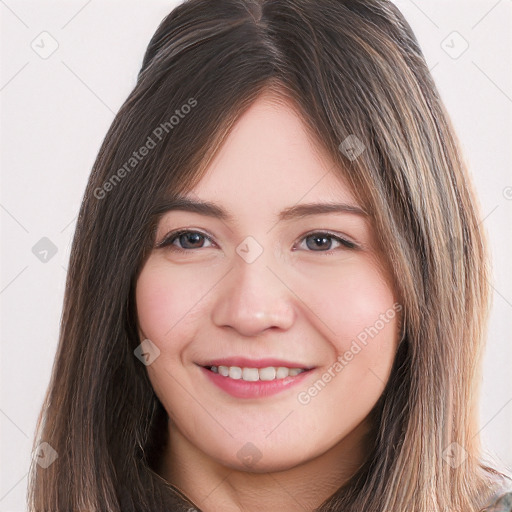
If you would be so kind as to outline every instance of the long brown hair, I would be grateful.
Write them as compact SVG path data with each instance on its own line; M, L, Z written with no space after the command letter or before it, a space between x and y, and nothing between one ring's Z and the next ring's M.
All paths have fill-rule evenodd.
M329 151L337 165L333 172L345 177L373 219L380 243L385 248L404 307L406 329L387 386L372 413L374 442L369 458L354 476L317 510L321 511L384 512L478 511L492 494L494 470L483 462L478 433L478 401L480 368L489 304L489 272L485 238L479 226L478 205L451 125L414 34L396 7L386 0L187 0L173 10L161 23L148 46L135 87L115 117L93 166L78 218L67 279L59 343L51 379L39 419L34 448L46 441L59 457L45 469L33 461L29 484L30 512L189 510L188 500L158 475L159 458L165 441L167 417L134 350L139 344L134 296L136 279L152 246L163 193L179 195L193 189L239 117L265 89L271 89L292 100L315 142ZM355 159L343 150L348 139L364 144L364 151Z

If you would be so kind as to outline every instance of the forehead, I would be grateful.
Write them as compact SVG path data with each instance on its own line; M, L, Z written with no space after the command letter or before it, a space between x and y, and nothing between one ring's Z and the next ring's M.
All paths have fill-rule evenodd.
M311 136L293 103L289 99L272 92L264 92L240 117L203 176L192 191L200 197L242 205L247 203L267 209L272 205L287 206L301 202L329 201L356 204L355 198L338 165L330 156Z

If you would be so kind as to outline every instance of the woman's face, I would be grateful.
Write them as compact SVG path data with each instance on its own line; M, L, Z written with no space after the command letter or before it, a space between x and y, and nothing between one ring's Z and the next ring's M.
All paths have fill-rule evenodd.
M203 458L234 468L256 471L284 470L329 452L365 422L388 380L398 341L399 309L390 276L380 255L370 219L355 208L360 207L327 155L314 146L301 121L288 103L277 103L264 94L243 115L197 187L185 197L214 204L228 216L224 217L174 208L163 215L157 228L156 243L167 242L152 251L137 281L136 296L141 342L155 350L146 367L154 390L170 416L171 443L183 445ZM327 203L346 204L353 208L326 212L310 206ZM184 229L186 235L170 235Z

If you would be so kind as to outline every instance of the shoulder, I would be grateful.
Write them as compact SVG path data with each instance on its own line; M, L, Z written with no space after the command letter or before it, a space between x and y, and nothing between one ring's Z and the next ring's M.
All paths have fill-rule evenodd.
M497 499L496 498L491 505L481 511L482 512L512 512L512 492L508 492L500 495Z

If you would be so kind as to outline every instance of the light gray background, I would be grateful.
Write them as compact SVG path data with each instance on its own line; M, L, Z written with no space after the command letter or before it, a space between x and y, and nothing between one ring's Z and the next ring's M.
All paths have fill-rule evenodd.
M0 0L2 46L1 53L0 101L2 106L0 211L2 259L0 291L2 310L1 343L0 462L0 511L24 511L27 474L36 420L51 372L57 342L67 263L78 210L93 161L112 119L133 86L147 45L160 20L179 2L173 1L118 1L94 0L50 2ZM448 1L399 0L395 1L415 31L463 145L482 202L482 225L490 236L494 260L493 303L485 362L481 407L481 431L483 442L496 464L512 469L512 342L512 278L510 270L512 239L511 109L512 105L511 54L512 0ZM45 236L55 245L56 255L40 253L38 258L31 249ZM42 53L51 50L53 44L59 47L49 56Z

